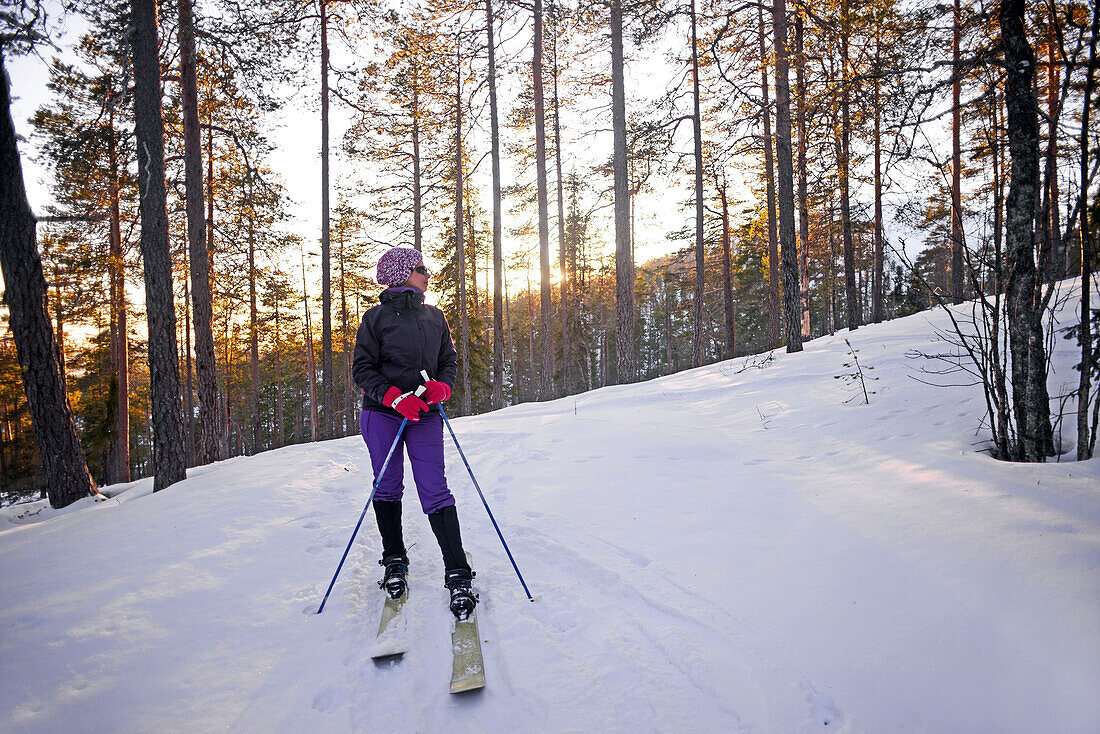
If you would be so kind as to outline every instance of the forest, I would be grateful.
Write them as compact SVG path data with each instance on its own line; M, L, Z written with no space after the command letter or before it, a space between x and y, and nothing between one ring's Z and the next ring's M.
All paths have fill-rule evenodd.
M349 379L356 328L381 289L372 278L378 257L394 244L418 248L433 271L429 296L446 314L459 354L459 377L447 411L457 417L654 377L737 357L761 363L777 348L796 353L813 338L935 308L974 303L946 337L952 369L985 385L991 454L1006 460L1043 461L1059 452L1055 424L1077 436L1077 460L1093 455L1099 406L1098 309L1083 286L1077 327L1055 334L1044 324L1056 281L1094 278L1100 198L1094 185L1100 153L1095 121L1100 8L1079 0L818 0L607 0L602 2L410 0L68 0L4 2L1 18L0 251L5 290L0 333L0 482L3 504L43 495L59 507L113 484L154 476L158 491L184 477L185 468L300 443L356 434L361 391ZM1046 355L1052 339L1073 339L1080 349L1079 386L1071 395L1048 395ZM48 90L30 120L12 120L11 98L28 92L11 61L29 54L48 64ZM50 177L51 202L27 201L19 138L30 138ZM319 231L302 232L289 215L306 188L319 192ZM292 111L309 116L316 139L287 141L275 121ZM316 166L288 171L275 165L280 144L309 149Z

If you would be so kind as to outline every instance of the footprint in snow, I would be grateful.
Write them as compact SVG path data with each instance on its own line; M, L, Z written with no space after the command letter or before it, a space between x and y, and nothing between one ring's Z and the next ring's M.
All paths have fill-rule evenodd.
M809 689L807 699L811 706L814 721L818 722L829 730L838 730L843 722L843 715L829 696L816 690L813 686L806 684Z
M334 686L329 685L314 697L313 708L318 711L324 713L332 713L338 709L341 704L339 695Z

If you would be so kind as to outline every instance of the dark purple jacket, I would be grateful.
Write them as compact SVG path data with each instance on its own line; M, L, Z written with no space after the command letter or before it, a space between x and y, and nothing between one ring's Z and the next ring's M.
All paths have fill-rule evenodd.
M457 375L457 354L446 319L440 309L424 303L424 293L412 287L394 287L383 291L379 297L380 303L365 312L357 334L352 373L355 383L364 390L363 409L388 412L394 415L399 413L381 404L383 397L392 385L404 392L413 390L424 382L420 370L426 370L431 379L446 383L453 388Z

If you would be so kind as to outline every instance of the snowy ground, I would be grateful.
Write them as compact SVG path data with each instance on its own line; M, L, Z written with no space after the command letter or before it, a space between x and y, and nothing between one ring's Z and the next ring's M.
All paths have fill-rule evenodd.
M979 452L983 402L978 387L935 388L918 382L909 349L933 351L943 314L923 314L810 342L802 355L778 354L761 369L741 359L646 382L453 422L537 602L528 603L452 445L448 470L478 574L488 688L465 696L449 696L449 623L435 538L414 502L406 504L405 527L410 550L409 652L399 661L376 665L367 654L380 612L378 541L369 515L323 615L314 614L368 493L367 455L358 437L288 448L192 470L187 481L153 496L149 480L107 489L114 499L53 511L41 503L0 510L0 731L35 732L497 732L1099 732L1100 708L1100 460L1009 466ZM833 377L847 372L846 335L876 378L869 406ZM1072 345L1058 339L1052 392L1076 383Z

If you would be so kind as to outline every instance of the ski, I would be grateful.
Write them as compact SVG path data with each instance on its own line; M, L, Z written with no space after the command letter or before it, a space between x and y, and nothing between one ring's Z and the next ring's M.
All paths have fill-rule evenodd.
M453 659L451 685L450 691L452 694L479 689L485 687L485 676L480 637L475 611L465 620L455 620L452 636L452 653Z
M481 644L475 609L465 620L455 619L452 634L452 674L450 691L452 694L482 689L485 685L485 675ZM467 561L471 562L471 556L467 551L466 555Z
M396 599L386 596L376 640L372 648L371 656L374 660L402 655L407 649L407 638L406 634L407 622L404 612L404 608L408 595L407 590Z

